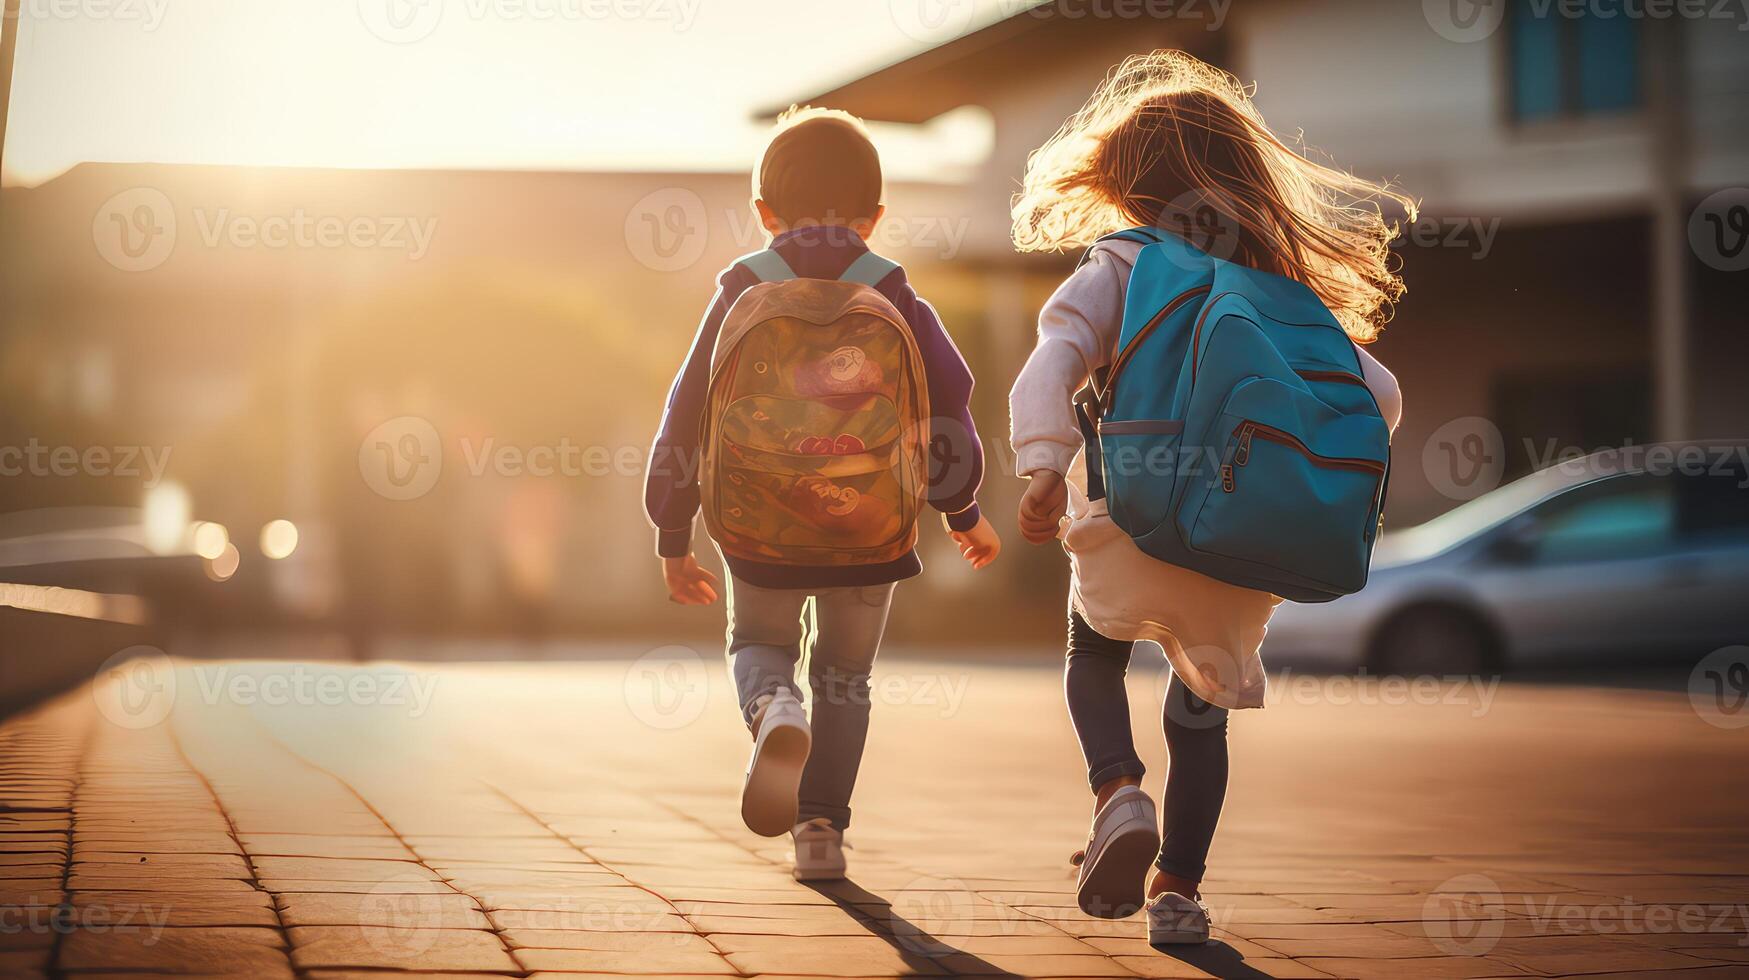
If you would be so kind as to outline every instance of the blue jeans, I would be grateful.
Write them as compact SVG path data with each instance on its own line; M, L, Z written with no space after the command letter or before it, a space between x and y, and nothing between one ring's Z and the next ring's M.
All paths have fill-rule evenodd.
M799 821L823 817L840 830L848 827L851 811L849 805L866 740L870 709L870 672L883 635L894 588L893 584L812 590L762 588L730 576L728 591L728 657L744 719L751 725L755 700L784 687L801 699L794 672L806 648L813 743L799 789Z

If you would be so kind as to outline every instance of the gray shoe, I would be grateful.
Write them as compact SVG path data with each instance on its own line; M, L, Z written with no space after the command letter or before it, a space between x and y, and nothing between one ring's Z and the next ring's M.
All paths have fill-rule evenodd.
M1154 946L1184 944L1201 944L1209 939L1210 925L1208 908L1200 902L1176 893L1166 892L1148 901L1146 905L1149 943Z
M799 882L840 880L845 877L846 866L842 832L832 827L827 818L816 818L794 826L791 832L794 841L795 857L793 876Z
M760 836L775 837L790 831L797 821L799 784L811 747L811 732L804 710L791 691L781 688L762 699L755 711L753 726L755 740L744 783L741 811L745 825Z
M1160 846L1154 802L1139 787L1125 786L1117 791L1095 816L1078 875L1077 902L1082 911L1093 917L1117 919L1134 914L1144 904L1146 877Z

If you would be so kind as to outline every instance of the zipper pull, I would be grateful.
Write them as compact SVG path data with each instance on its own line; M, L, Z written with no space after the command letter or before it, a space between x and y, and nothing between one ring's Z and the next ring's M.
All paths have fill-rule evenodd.
M1240 427L1239 442L1234 458L1234 463L1238 466L1246 465L1251 451L1252 427L1248 422Z
M1224 492L1230 493L1234 491L1234 467L1231 463L1223 465L1221 469L1222 487Z

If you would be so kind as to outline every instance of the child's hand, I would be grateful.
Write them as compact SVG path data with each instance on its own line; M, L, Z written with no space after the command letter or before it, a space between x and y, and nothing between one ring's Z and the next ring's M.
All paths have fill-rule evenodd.
M1032 544L1041 544L1055 538L1059 532L1060 522L1066 511L1067 501L1066 486L1062 475L1052 470L1039 470L1030 474L1029 483L1019 504L1018 523L1023 537Z
M982 569L991 563L1000 554L1001 542L993 527L986 518L981 516L973 528L967 531L957 531L949 530L949 535L959 548L963 557L969 562L974 569Z
M678 558L663 558L663 575L672 601L684 605L708 605L716 601L718 594L718 578L700 565L691 554Z

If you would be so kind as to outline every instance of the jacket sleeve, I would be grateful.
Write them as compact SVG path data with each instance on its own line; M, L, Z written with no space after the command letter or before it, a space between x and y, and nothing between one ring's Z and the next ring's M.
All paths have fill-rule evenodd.
M984 476L984 453L969 406L974 384L972 373L931 305L919 297L900 272L893 273L902 279L888 293L911 327L925 364L931 416L928 503L946 516L947 526L956 531L968 531L978 523L977 494Z
M1363 380L1376 399L1382 415L1393 433L1401 421L1403 406L1402 396L1399 385L1393 374L1364 347L1355 344L1360 359Z
M1010 392L1011 444L1016 456L1017 475L1024 476L1044 469L1066 474L1083 441L1073 410L1073 396L1093 372L1110 361L1121 327L1126 270L1119 268L1121 260L1103 248L1096 248L1086 262L1056 290L1040 312L1037 345L1019 374Z
M693 521L700 507L699 472L702 461L700 428L708 391L710 364L719 330L726 315L750 275L734 265L720 276L718 289L696 333L691 349L670 388L664 413L650 453L645 486L645 508L648 519L657 531L657 554L662 557L681 557L690 553Z

